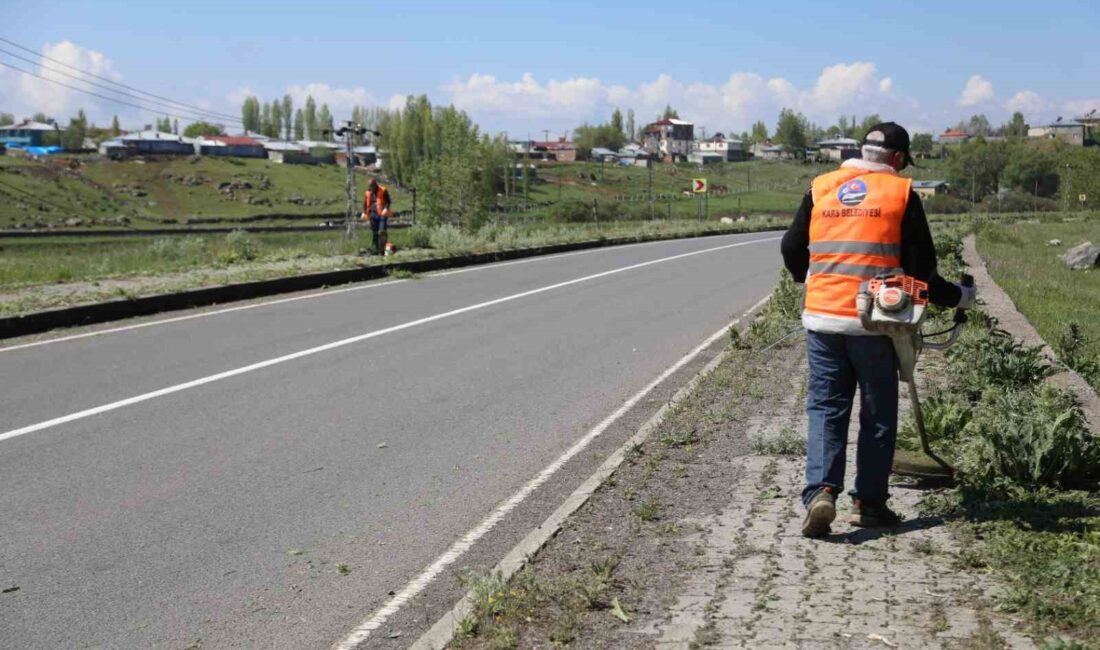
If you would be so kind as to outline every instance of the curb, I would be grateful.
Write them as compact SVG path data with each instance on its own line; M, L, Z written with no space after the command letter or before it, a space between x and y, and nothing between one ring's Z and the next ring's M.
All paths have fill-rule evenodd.
M663 420L668 411L689 396L702 379L729 357L730 347L726 346L682 387L627 440L544 521L506 554L490 572L507 581L526 564L560 529L569 516L583 506L608 477L612 475L622 463L630 449L643 443ZM461 621L473 611L472 593L468 592L426 632L411 646L409 650L440 650L450 643ZM728 328L736 327L746 321L751 322L772 297L771 293L728 324Z
M421 273L581 250L655 241L667 241L717 236L744 235L780 230L781 226L743 232L715 231L688 235L592 240L530 248L403 262L343 270L292 276L212 287L69 307L0 318L0 339L36 334L58 328L80 326L191 308L383 278L395 271Z
M1100 397L1079 374L1062 364L1053 350L1032 324L1017 308L1011 298L994 280L988 270L984 260L976 249L976 236L970 233L963 240L963 260L970 269L980 290L980 296L984 295L987 310L998 319L998 325L1029 346L1041 346L1043 354L1056 370L1056 374L1049 377L1047 381L1074 394L1080 403L1093 434L1100 435Z

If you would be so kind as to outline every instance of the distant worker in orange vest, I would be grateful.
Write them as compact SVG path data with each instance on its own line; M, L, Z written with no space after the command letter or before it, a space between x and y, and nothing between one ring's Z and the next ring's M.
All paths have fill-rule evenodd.
M781 244L785 265L795 280L807 284L802 322L806 330L809 371L807 405L808 416L806 482L802 497L807 513L801 529L806 537L820 537L829 533L836 514L836 498L844 487L845 449L856 387L860 393L860 416L852 511L848 522L856 526L893 527L903 520L887 506L888 485L897 434L898 366L890 338L869 333L861 327L854 301L862 281L899 269L929 284L929 301L944 307L973 307L975 289L948 282L938 275L935 248L921 201L911 189L911 180L897 174L911 163L908 131L891 121L871 127L862 144L861 159L846 160L839 169L815 178Z
M384 186L379 185L376 179L372 179L365 194L363 218L368 221L372 232L372 250L375 255L379 255L383 253L388 235L388 220L392 214L390 193Z

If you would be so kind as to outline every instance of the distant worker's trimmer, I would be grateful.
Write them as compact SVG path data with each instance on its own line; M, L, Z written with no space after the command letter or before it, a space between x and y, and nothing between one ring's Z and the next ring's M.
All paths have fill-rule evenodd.
M952 479L955 469L931 449L927 435L914 375L916 363L923 348L942 350L953 345L960 333L960 327L967 322L966 311L960 308L955 310L952 328L931 334L924 334L921 330L928 303L928 284L899 272L892 275L881 275L863 283L856 298L856 304L862 326L869 331L880 333L891 337L898 361L899 379L907 383L914 416L924 456L904 450L896 450L893 467L894 474L929 479ZM968 287L973 286L973 277L963 274L961 284ZM936 340L929 340L943 336L947 338Z

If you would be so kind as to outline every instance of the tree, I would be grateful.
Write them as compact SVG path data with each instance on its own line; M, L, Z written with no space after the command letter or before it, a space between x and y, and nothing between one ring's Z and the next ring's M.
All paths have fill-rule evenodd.
M256 133L261 132L261 112L259 99L254 96L249 96L244 101L242 107L242 121L245 131Z
M285 133L285 139L290 140L292 131L292 120L293 104L291 96L289 94L285 94L282 101L283 132Z
M304 139L305 135L305 126L303 113L302 109L297 109L294 115L293 134L294 140L300 141Z
M660 119L679 119L679 115L677 111L671 107L671 105L666 104L665 108Z
M854 139L862 141L871 128L884 121L882 119L877 113L866 116L859 125L853 127L853 131L850 137Z
M271 104L268 102L264 102L262 106L260 121L260 133L265 136L270 137L273 130L272 115Z
M962 144L948 161L948 180L956 192L963 196L970 195L976 201L996 192L1001 184L1001 177L1009 158L1009 149L1005 142L988 142L983 138L979 137Z
M781 110L775 136L776 141L783 146L786 151L803 158L807 142L806 133L806 119L803 115L785 108Z
M624 134L624 126L623 117L621 112L617 107L613 112L611 117L610 126L615 129Z
M753 124L750 138L752 142L757 143L763 142L767 140L769 136L766 124L762 121L758 121Z
M307 96L305 106L304 119L306 138L312 140L316 138L318 134L317 112L316 103L312 96Z
M60 144L65 150L72 151L77 151L83 149L83 143L86 136L87 128L87 119L84 111L80 109L76 118L71 118L68 128L61 135L61 140Z
M636 141L636 126L634 110L629 108L627 115L626 128L627 136L630 141Z
M221 125L209 123L204 121L190 123L184 130L183 135L189 138L194 138L204 136L224 135L225 133Z
M121 130L118 116L117 114L113 116L112 123L110 131L110 136L115 137L121 135Z
M1021 112L1015 112L1012 117L1010 122L1006 123L1002 128L1004 135L1011 138L1022 138L1027 136L1028 128L1023 115Z
M268 137L279 138L283 127L282 103L278 100L272 101L271 110L271 132Z
M55 121L41 112L37 112L32 116L31 120L35 122L51 124Z
M10 125L15 123L15 118L13 114L9 113L0 113L0 126L5 126Z
M991 130L988 118L983 114L977 114L972 116L967 123L965 130L968 134L974 137L989 135Z
M332 132L334 129L333 118L326 103L322 105L317 117L319 133L327 131L327 133L323 135L323 140L332 140Z
M1052 152L1043 151L1031 146L1021 144L1013 147L1001 179L1006 186L1026 193L1044 197L1053 197L1059 188L1058 160Z
M576 129L574 133L574 141L577 147L579 155L585 159L589 156L593 148L600 147L615 150L621 149L625 142L625 136L621 130L617 130L612 123L593 125L584 124Z
M910 148L912 152L927 155L931 154L933 147L933 139L931 134L923 133L915 133L911 139Z

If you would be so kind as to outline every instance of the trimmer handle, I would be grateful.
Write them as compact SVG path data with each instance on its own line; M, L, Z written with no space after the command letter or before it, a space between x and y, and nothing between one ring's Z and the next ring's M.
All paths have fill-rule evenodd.
M955 311L953 320L954 324L959 325L964 324L969 320L965 309L957 308ZM960 281L960 285L971 289L974 285L974 279L972 275L963 273L961 276Z

